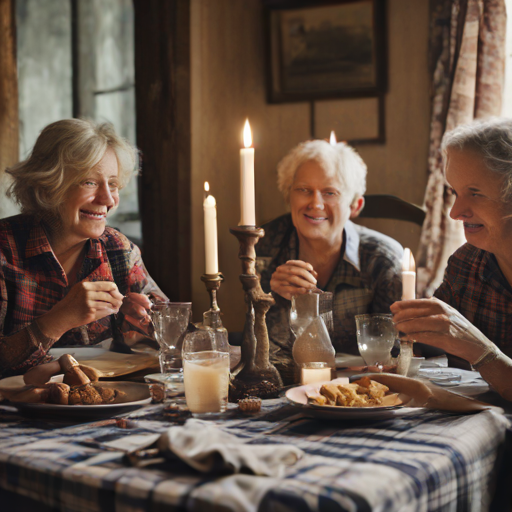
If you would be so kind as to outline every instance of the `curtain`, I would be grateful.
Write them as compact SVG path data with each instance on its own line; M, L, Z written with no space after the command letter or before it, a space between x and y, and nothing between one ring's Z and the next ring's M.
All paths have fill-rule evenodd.
M430 59L432 82L432 106L428 171L429 175L424 202L427 213L422 232L417 257L418 265L418 297L430 297L442 280L449 256L465 242L461 223L450 219L449 214L454 199L445 184L440 146L443 134L461 124L468 123L477 118L500 115L504 80L506 21L505 0L431 0Z

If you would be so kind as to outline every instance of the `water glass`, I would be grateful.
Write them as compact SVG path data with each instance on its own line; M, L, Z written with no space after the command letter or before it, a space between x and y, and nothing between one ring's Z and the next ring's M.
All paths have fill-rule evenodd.
M214 331L210 328L201 328L192 332L188 332L183 341L183 361L185 396L188 408L194 416L205 417L222 413L227 409L230 373L229 356L229 344L220 337L216 337Z
M397 337L397 333L391 314L366 314L355 316L357 331L357 340L359 351L367 366L375 366L381 371L385 365L390 365L392 361L391 352Z
M183 393L183 376L182 357L181 355L183 338L191 317L191 302L165 302L155 302L152 307L151 312L151 317L155 332L156 339L160 347L159 358L161 373L162 375L160 380L165 383L168 394L174 392L179 392Z

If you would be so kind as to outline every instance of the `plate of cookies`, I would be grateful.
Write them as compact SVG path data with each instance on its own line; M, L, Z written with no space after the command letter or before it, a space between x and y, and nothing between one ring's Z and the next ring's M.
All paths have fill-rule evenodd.
M384 385L365 376L351 382L346 378L342 377L328 382L315 383L292 388L286 392L286 396L292 404L302 408L310 415L325 418L367 419L391 417L400 414L411 412L411 408L406 405L412 400L408 395L394 392Z
M118 381L98 381L102 374L96 369L79 363L70 354L63 354L58 360L35 367L26 372L25 375L7 378L0 381L0 394L22 413L37 416L93 417L105 417L127 412L151 402L150 390L147 384Z

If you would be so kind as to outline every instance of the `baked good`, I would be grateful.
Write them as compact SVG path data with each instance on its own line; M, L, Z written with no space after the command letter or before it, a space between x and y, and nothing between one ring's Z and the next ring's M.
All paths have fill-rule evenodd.
M368 377L364 377L356 381L346 384L331 382L325 384L320 387L319 391L311 391L307 392L308 403L319 405L327 405L347 407L363 407L380 405L384 397L389 390L387 386L372 380Z

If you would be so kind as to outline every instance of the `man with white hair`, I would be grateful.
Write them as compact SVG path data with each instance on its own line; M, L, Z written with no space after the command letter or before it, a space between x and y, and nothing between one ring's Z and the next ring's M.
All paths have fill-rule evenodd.
M289 324L290 297L312 292L331 292L333 325L331 335L333 344L337 352L357 353L355 315L367 313L390 313L389 306L401 297L401 261L403 250L398 242L382 234L351 222L363 209L366 184L366 165L354 149L344 143L332 145L322 140L313 140L298 144L278 165L278 186L290 208L290 212L263 226L266 234L256 247L262 287L267 292L272 291L276 302L267 315L272 361L280 371L284 381L290 383L295 379L295 369L292 357L293 336Z

